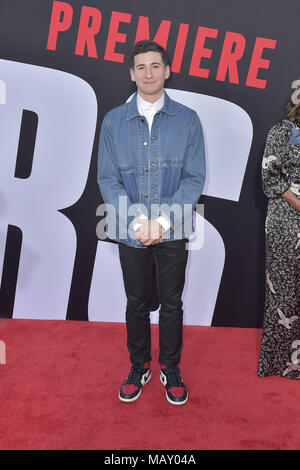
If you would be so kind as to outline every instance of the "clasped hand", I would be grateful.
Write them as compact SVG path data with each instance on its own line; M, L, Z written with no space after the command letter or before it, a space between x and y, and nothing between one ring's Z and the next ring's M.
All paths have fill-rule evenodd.
M143 245L147 246L159 243L161 243L164 230L162 226L158 221L149 219L137 219L136 222L142 225L138 228L135 232L137 238Z

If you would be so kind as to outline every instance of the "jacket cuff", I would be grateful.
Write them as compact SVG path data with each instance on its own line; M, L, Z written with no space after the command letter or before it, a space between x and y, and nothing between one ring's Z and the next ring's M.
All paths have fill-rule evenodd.
M166 232L171 228L171 224L169 220L168 220L166 216L162 215L155 219L163 228L164 230L164 232Z
M134 231L136 231L141 225L141 224L136 222L138 218L139 219L147 219L147 217L142 213L141 215L137 215L132 222L132 226Z

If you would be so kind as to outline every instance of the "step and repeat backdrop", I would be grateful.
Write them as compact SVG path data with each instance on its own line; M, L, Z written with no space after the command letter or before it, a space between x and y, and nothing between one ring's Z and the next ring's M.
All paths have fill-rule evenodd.
M62 319L123 322L126 302L116 244L97 239L96 229L101 220L97 208L102 202L96 178L99 134L103 117L110 109L127 101L136 90L129 73L129 57L135 42L142 39L153 39L165 47L171 59L171 78L166 83L166 90L170 97L194 109L199 115L205 133L207 179L195 218L196 231L191 240L186 284L184 292L185 324L242 327L258 327L262 325L264 297L264 222L267 202L261 190L261 163L266 135L270 126L283 117L283 108L288 99L291 82L300 76L298 51L300 4L295 0L242 2L238 0L185 1L91 0L0 0L0 318ZM151 313L153 323L158 322L158 310Z

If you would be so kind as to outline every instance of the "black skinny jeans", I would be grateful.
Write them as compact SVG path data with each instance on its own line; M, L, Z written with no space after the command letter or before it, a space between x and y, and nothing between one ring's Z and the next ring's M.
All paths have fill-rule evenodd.
M159 315L159 363L166 366L176 366L180 361L182 345L182 336L183 314L181 299L185 280L185 271L189 252L185 248L187 240L175 240L161 243L150 246L145 249L136 248L120 243L119 248L119 253L127 301L126 316L127 338L127 344L132 364L140 366L151 360L150 314L149 309L151 302L153 263L155 263L156 274L157 278L160 308Z

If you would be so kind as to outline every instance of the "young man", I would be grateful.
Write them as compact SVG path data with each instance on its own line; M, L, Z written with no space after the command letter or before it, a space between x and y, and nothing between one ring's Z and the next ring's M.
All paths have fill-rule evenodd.
M150 327L149 308L152 290L152 269L155 264L160 307L159 322L159 361L161 365L160 379L165 387L167 401L178 406L188 401L188 392L180 376L179 366L182 344L183 313L181 297L184 286L187 259L186 240L193 230L192 213L202 192L205 176L205 162L203 134L199 118L193 110L170 99L164 89L164 84L170 75L170 66L167 54L161 46L151 41L141 41L136 44L131 57L130 73L132 81L136 83L137 91L131 101L112 110L104 117L101 129L99 147L98 178L101 193L105 204L113 208L113 217L108 217L108 236L119 242L119 253L127 299L126 317L127 341L132 366L129 374L119 390L119 399L124 402L134 401L140 396L143 386L151 379L150 364Z

